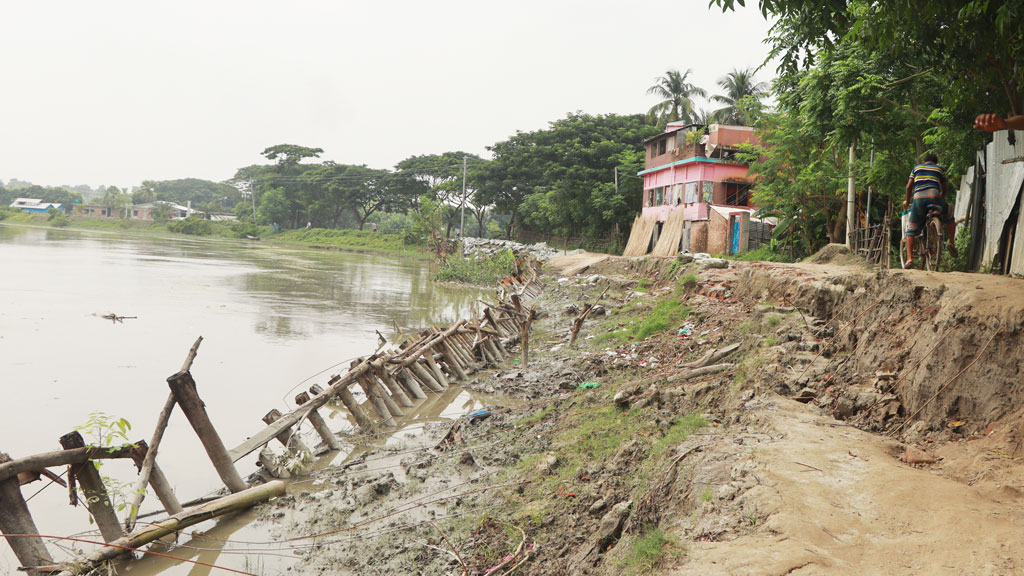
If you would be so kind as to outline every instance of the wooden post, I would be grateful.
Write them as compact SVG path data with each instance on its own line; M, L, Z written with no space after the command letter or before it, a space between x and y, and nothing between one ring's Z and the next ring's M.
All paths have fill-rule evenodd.
M316 396L323 393L324 389L320 386L316 384L314 384L310 386L309 391L313 396Z
M417 362L410 365L409 368L424 385L428 387L431 391L439 393L444 391L444 389L424 367Z
M494 337L492 340L500 353L502 357L506 357L510 356L502 341L502 338Z
M86 501L86 505L97 525L105 542L111 542L123 536L119 520L110 502L109 497L98 471L91 460L84 463L69 466L69 486L71 481L71 474L81 487ZM61 437L59 441L63 449L72 449L85 447L84 440L79 432L73 431Z
M494 357L500 362L504 360L504 357L501 353L495 342L498 338L493 336L486 339L485 343L488 347Z
M151 484L150 480L153 470L156 466L156 455L175 403L174 394L170 393L159 415L150 444L149 444L142 462L136 462L139 467L139 476L135 485L135 490L128 508L128 515L125 521L125 529L131 531L134 527L139 509L144 497L147 484ZM161 495L158 491L158 497L164 505L169 514L179 513L182 509L169 485L165 485L160 488L171 490ZM190 351L189 356L186 363L190 366L202 337L200 337ZM166 478L162 478L163 482L166 483ZM158 490L154 484L154 491Z
M90 553L84 557L74 562L57 576L71 576L84 574L90 572L102 563L139 548L164 536L171 534L212 518L249 508L256 504L285 494L285 484L280 481L273 481L247 489L239 493L229 495L184 511L156 524L149 525Z
M521 326L521 333L522 365L525 369L528 363L529 351L529 337L530 327L535 316L535 313L531 308L526 319Z
M399 384L392 379L390 375L384 367L383 361L378 360L372 363L373 367L372 373L384 384L394 398L404 407L410 408L415 405Z
M21 492L19 482L16 475L0 481L0 533L7 534L39 534L37 529ZM54 562L41 538L19 537L6 539L21 566L25 568L32 568L37 566L50 565ZM0 453L0 464L11 461L9 455L5 453Z
M427 350L423 357L425 360L436 380L442 389L447 388L449 384L446 377L433 357L432 350Z
M457 377L460 381L464 381L469 378L461 364L461 361L448 342L443 342L444 356L446 362L455 373Z
M472 364L476 362L476 359L471 345L467 341L465 334L456 334L453 338L455 346L459 349L466 359L468 364Z
M168 383L177 403L183 411L203 445L211 461L225 485L232 492L240 492L246 489L246 485L237 472L220 437L209 418L204 405L197 393L195 383L190 373L186 371L177 373L167 378Z
M313 453L312 449L307 446L301 439L296 429L293 427L281 431L276 437L279 442L284 446L286 450L300 452ZM263 422L269 425L282 418L283 414L278 409L271 409L262 419Z
M396 375L404 381L409 391L418 399L426 399L427 395L423 391L414 377L407 368L402 368Z
M368 373L365 377L372 390L375 391L384 402L389 412L396 417L405 417L404 411L403 411L375 377Z
M312 409L307 416L312 425L326 445L333 451L338 451L342 449L341 443L339 441L316 409ZM296 404L300 406L311 400L308 392L302 392L295 397Z
M183 509L170 483L154 459L151 462L148 484L153 490L168 514L172 515L181 512ZM145 441L140 441L136 444L137 449L132 456L135 463L140 469L140 475L151 450ZM135 514L129 518L134 526L134 521L137 516L138 503L134 510ZM127 526L128 520L126 520L126 529L131 530ZM136 489L139 489L137 484Z
M362 430L367 432L372 431L373 427L372 421L360 407L349 389L346 387L339 390L338 395L342 402L355 419L358 425Z
M397 427L397 424L387 407L383 399L375 389L367 382L362 378L357 379L357 381L367 397L387 427Z

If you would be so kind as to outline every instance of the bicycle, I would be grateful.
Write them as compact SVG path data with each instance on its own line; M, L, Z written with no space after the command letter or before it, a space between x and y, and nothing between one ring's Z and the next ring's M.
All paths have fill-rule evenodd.
M944 228L941 219L943 211L941 206L929 203L921 233L917 238L916 243L918 254L918 259L921 263L923 269L929 271L938 271L940 265L945 238ZM906 231L909 226L910 209L901 214L901 221L903 234L900 243L899 250L902 268L906 269L909 256L907 250Z

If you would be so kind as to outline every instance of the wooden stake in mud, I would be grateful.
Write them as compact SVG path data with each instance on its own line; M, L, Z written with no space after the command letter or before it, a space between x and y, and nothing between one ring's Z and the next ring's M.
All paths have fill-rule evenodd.
M536 316L536 312L531 308L529 311L525 320L521 325L521 333L520 337L521 341L522 356L521 360L524 368L528 365L529 349L529 334L531 325Z
M444 358L446 362L456 374L457 378L461 381L467 380L468 376L464 370L460 359L447 341L441 342L444 352Z
M16 475L0 481L0 532L7 534L39 534L21 492L18 479ZM18 537L6 539L22 567L27 568L53 564L53 560L41 538ZM0 453L0 465L11 460L7 453Z
M409 365L408 367L419 380L433 392L440 393L445 390L439 385L431 374L422 366L417 362Z
M185 414L203 445L217 472L227 488L232 492L240 492L246 489L246 485L237 472L220 437L209 418L204 405L197 393L195 383L190 373L186 371L177 373L167 378L168 383L177 403Z
M406 416L404 412L387 392L381 384L369 373L364 376L373 391L382 399L389 412L396 417L401 417Z
M358 378L357 382L386 426L391 427L398 427L391 413L388 409L383 399L378 394L374 388L363 378Z
M572 324L569 344L569 348L572 348L575 342L584 322L607 292L609 288L607 285L604 290L593 303L585 303L581 312Z
M333 451L337 451L342 449L341 443L329 427L317 410L313 409L309 413L307 417L325 444ZM295 396L295 403L301 407L311 399L307 392L303 392Z
M73 486L71 476L80 484L86 501L86 505L97 525L105 542L110 542L119 538L123 535L119 520L110 502L108 494L97 469L90 460L82 464L69 466L69 485ZM84 440L79 432L73 431L61 437L59 441L64 450L86 447Z
M313 452L301 439L297 430L293 427L281 431L276 437L279 442L285 447L285 449L291 451L304 452L312 454ZM270 425L282 418L283 414L278 409L272 409L261 419L264 423Z
M436 380L441 387L443 389L447 388L449 384L445 375L433 357L432 350L427 350L423 357L425 360Z
M149 476L147 481L168 514L172 515L182 511L183 509L170 483L154 459L151 463ZM132 455L133 460L140 469L140 475L150 451L149 447L145 441L139 441L136 445L136 449ZM134 513L125 522L127 531L133 529L128 527L129 519L133 528L138 510L138 504L135 504Z
M485 340L484 343L488 348L488 349L498 362L504 361L504 356L503 356L495 343L496 337L490 337Z
M372 420L368 417L358 404L351 392L348 388L343 388L339 391L338 396L342 402L355 419L357 424L362 431L370 432L373 428Z
M415 377L411 374L407 368L403 368L394 375L403 380L406 387L413 396L418 399L426 399L427 395L423 391Z
M372 368L372 375L382 382L386 388L390 391L391 395L403 406L409 408L414 406L414 404L405 392L403 388L393 379L384 367L382 360L378 360L371 362Z

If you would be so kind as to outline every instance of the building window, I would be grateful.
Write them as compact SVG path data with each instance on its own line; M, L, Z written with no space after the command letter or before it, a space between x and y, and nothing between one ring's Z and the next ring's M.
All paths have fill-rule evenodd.
M685 191L684 202L687 204L693 204L699 202L698 189L697 182L689 182L685 184Z
M658 155L661 155L666 153L667 147L667 139L663 139L658 142Z
M658 187L654 189L654 205L658 206L662 204L664 199L663 197L664 187Z
M713 203L713 199L714 183L711 181L703 181L703 203Z

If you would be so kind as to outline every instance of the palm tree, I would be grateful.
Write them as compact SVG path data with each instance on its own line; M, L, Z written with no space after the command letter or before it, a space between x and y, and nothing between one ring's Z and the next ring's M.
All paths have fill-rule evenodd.
M739 69L734 69L723 77L717 82L725 94L713 95L710 100L726 105L713 113L714 119L719 122L745 125L753 122L754 118L747 118L745 112L740 104L744 97L749 97L759 101L766 94L767 84L763 82L755 82L753 68Z
M695 86L686 80L693 70L687 69L685 73L681 73L677 70L668 70L665 76L656 78L656 83L647 90L648 95L655 95L665 99L649 109L649 116L661 123L666 123L679 120L690 122L693 120L694 106L691 98L697 96L706 97L707 93L704 89Z

